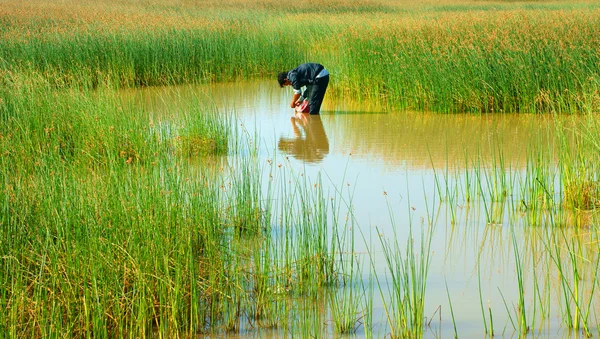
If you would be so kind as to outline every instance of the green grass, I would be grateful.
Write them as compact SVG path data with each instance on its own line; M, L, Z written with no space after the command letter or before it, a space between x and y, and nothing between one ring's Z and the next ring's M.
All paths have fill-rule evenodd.
M192 336L203 332L239 332L251 327L286 328L294 323L288 300L291 296L316 297L324 286L337 286L339 266L336 261L340 246L348 246L346 236L330 229L330 202L326 199L319 180L313 184L301 175L294 179L294 185L288 186L285 167L279 172L283 179L282 191L263 192L255 154L241 149L242 144L228 140L236 135L226 114L194 101L172 105L167 112L149 114L136 100L105 89L94 91L58 90L42 80L28 87L10 92L9 101L2 111L5 123L1 127L0 177L4 193L0 199L0 231L2 306L7 316L0 320L0 327L17 336L119 337L134 333L138 335ZM281 210L273 201L286 201ZM271 228L285 218L281 228ZM346 272L356 274L351 266Z
M184 6L179 13L158 5L139 5L138 11L143 10L139 23L108 5L95 10L106 15L94 17L91 9L77 8L80 19L66 18L57 11L44 12L44 19L32 20L12 8L3 19L4 39L0 40L0 77L4 84L13 82L15 74L35 74L43 77L56 86L95 87L107 84L113 86L142 86L210 81L227 81L243 78L274 77L280 71L290 69L304 61L320 61L334 74L331 91L332 95L382 101L394 108L443 112L592 112L600 105L598 64L600 60L593 48L598 42L597 30L600 23L597 3L561 3L526 5L505 2L480 5L455 3L417 6L388 3L339 1L335 3L318 3L324 7L324 13L311 16L308 4L289 7L270 3L250 3L235 11L229 6ZM35 4L31 11L41 11Z
M323 14L314 15L307 4L282 7L274 2L255 3L239 11L235 2L204 8L143 7L141 22L125 19L137 12L100 8L110 18L95 19L92 9L73 8L81 16L61 17L59 11L43 10L43 0L27 8L39 10L32 18L13 6L0 19L0 145L0 309L0 331L11 337L52 337L191 336L211 332L242 332L249 328L298 329L301 336L325 336L324 321L331 321L337 333L352 333L358 326L364 297L366 334L372 336L373 286L356 287L360 269L354 252L355 238L346 228L359 226L339 219L342 206L352 209L352 199L329 200L319 176L314 182L274 160L261 168L253 151L243 152L230 116L199 101L175 104L168 112L153 115L115 90L124 86L145 86L270 77L303 61L321 61L332 72L332 95L387 102L392 108L458 112L595 112L600 107L597 45L600 17L597 4L496 4L407 7L392 3L344 2L328 3ZM435 174L438 199L448 201L452 226L460 223L456 205L463 201L483 206L487 223L511 223L555 229L575 223L568 217L598 207L598 123L592 114L580 125L558 123L560 167L547 149L532 150L523 173L508 177L513 168L500 153L488 165L465 158L469 171L452 174L448 168ZM380 238L392 288L385 307L391 337L419 337L423 335L424 304L431 251L431 235L424 224L417 242L410 237ZM597 229L590 228L591 242L547 237L546 267L560 272L561 310L565 326L589 334L593 331L598 268ZM535 272L533 316L527 315L525 253L513 237L518 289L516 313L504 301L511 323L523 334L536 323L537 300L545 318L550 316L549 292L542 297ZM487 316L480 296L485 332L495 332L490 306ZM384 297L382 277L369 276ZM264 187L260 176L270 173L273 179ZM332 319L323 319L327 307Z
M191 333L203 331L208 319L218 325L224 317L222 307L212 307L227 295L235 297L236 283L224 279L232 259L221 250L227 243L228 226L235 216L222 213L220 202L229 203L212 175L190 171L186 163L192 157L227 154L230 127L210 110L193 104L174 115L152 120L141 107L111 91L83 92L75 90L55 90L43 80L31 79L16 87L4 89L6 101L0 110L2 118L0 150L0 178L3 189L0 218L1 233L3 308L8 316L3 318L0 327L17 336L38 337L57 336L84 337L93 333L101 337L122 336L128 333L150 333L156 330L166 334ZM179 152L178 140L182 135L209 140L213 146L193 154Z
M431 261L431 245L433 228L422 225L417 240L413 236L412 218L408 222L409 233L404 246L399 241L398 227L394 218L391 207L387 205L390 213L392 228L392 238L383 237L377 228L386 266L385 279L376 275L376 282L381 296L391 338L404 338L423 337L425 322L425 302L427 282L427 278ZM370 262L373 266L373 256Z

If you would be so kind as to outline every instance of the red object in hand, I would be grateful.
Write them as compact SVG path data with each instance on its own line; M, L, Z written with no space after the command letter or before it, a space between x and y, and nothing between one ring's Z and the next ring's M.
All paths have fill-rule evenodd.
M309 113L309 109L310 111L308 100L304 100L303 102L299 103L296 104L295 111L298 113Z

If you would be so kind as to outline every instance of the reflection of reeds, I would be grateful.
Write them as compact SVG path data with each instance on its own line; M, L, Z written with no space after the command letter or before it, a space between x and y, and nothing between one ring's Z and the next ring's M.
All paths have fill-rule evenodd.
M526 307L525 298L525 286L523 265L524 257L520 253L518 244L515 235L513 227L511 234L513 248L514 254L514 258L517 282L518 290L518 301L516 309L516 316L518 320L518 326L519 332L523 335L530 331L530 328L527 319Z

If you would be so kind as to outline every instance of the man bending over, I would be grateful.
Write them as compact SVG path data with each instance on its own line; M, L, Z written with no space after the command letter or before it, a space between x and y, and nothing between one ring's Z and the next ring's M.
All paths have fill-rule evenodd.
M309 114L319 114L329 81L329 72L325 69L323 65L316 63L304 63L294 69L287 72L281 72L278 76L278 80L280 87L288 86L292 86L294 93L290 106L293 109L302 102L302 100L307 99L309 103ZM303 94L302 87L307 87Z

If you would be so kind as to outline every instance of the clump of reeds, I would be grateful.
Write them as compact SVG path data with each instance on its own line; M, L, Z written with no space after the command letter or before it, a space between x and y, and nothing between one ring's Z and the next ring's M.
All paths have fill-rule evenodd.
M586 210L594 209L600 207L600 182L596 181L578 181L567 184L564 189L564 201L567 206L579 209Z
M557 128L559 140L559 157L561 165L561 177L563 185L562 195L565 206L576 209L587 210L597 208L600 204L600 182L598 179L598 153L600 146L598 138L599 126L597 121L591 115L578 120L575 124L568 125L569 121L557 123Z
M173 142L175 146L182 155L187 156L196 156L206 154L213 154L217 153L217 142L213 139L204 136L198 135L191 135L189 136L179 136L174 138Z

